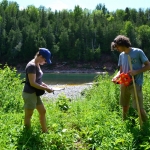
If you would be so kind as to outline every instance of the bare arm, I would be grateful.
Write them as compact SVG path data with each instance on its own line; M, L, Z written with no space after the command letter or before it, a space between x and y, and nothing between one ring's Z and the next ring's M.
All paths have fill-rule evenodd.
M42 86L48 87L48 85L46 83L42 82Z
M112 82L116 83L116 81L119 77L122 72L122 66L120 66L120 68L117 74L112 78Z
M144 64L144 67L140 68L142 69L136 70L131 70L129 71L130 75L132 75L133 76L146 71L149 70L150 70L150 62L148 61L147 60Z
M36 74L28 74L29 81L31 86L32 86L38 89L45 90L50 93L51 92L52 92L54 91L47 86L44 86L47 84L43 84L41 85L37 83L36 82Z

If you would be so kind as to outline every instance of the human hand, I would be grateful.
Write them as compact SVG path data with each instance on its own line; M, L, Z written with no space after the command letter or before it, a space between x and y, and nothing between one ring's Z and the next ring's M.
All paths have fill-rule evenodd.
M119 76L115 77L117 76L113 77L111 81L116 84L118 84L118 82Z
M47 87L48 87L48 85L42 82L42 86Z
M136 70L129 70L129 72L128 73L132 76L134 76L138 74Z
M49 93L51 93L55 91L51 88L47 88L46 91Z

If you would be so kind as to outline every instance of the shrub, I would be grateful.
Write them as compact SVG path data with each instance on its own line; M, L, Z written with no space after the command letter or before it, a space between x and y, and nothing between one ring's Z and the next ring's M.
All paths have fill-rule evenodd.
M65 112L66 111L69 109L69 103L67 103L71 100L68 98L67 98L65 94L60 94L62 95L59 95L57 102L57 106L58 106L60 110Z
M20 74L17 74L16 69L14 68L12 69L6 65L5 64L4 68L0 69L0 101L0 109L5 112L17 112L22 110L23 102L21 94L22 87L20 78Z

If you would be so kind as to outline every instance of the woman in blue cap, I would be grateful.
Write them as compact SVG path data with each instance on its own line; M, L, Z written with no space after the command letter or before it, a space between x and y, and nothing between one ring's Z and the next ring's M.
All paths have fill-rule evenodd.
M46 92L50 93L54 91L46 85L46 84L42 82L42 79L43 73L40 67L40 65L49 64L51 64L51 59L50 61L51 56L51 52L48 49L44 48L39 48L39 50L33 59L27 64L25 69L26 73L26 79L22 94L22 95L24 102L25 116L24 120L24 124L26 128L30 128L31 124L31 118L35 109L37 109L37 110L39 114L41 127L42 127L42 131L43 133L47 132L46 120L45 113L46 115L46 110L44 106L40 97L40 94L37 93L37 90L48 91Z

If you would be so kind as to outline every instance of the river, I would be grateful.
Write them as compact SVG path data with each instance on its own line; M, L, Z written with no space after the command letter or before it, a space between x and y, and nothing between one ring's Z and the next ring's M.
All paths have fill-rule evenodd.
M77 85L86 83L93 82L95 77L99 74L89 73L44 73L43 78L42 77L44 83L51 85L49 84L53 85L60 84L58 85L64 84L73 85ZM23 72L21 75L21 78L24 78L25 76L25 75Z

